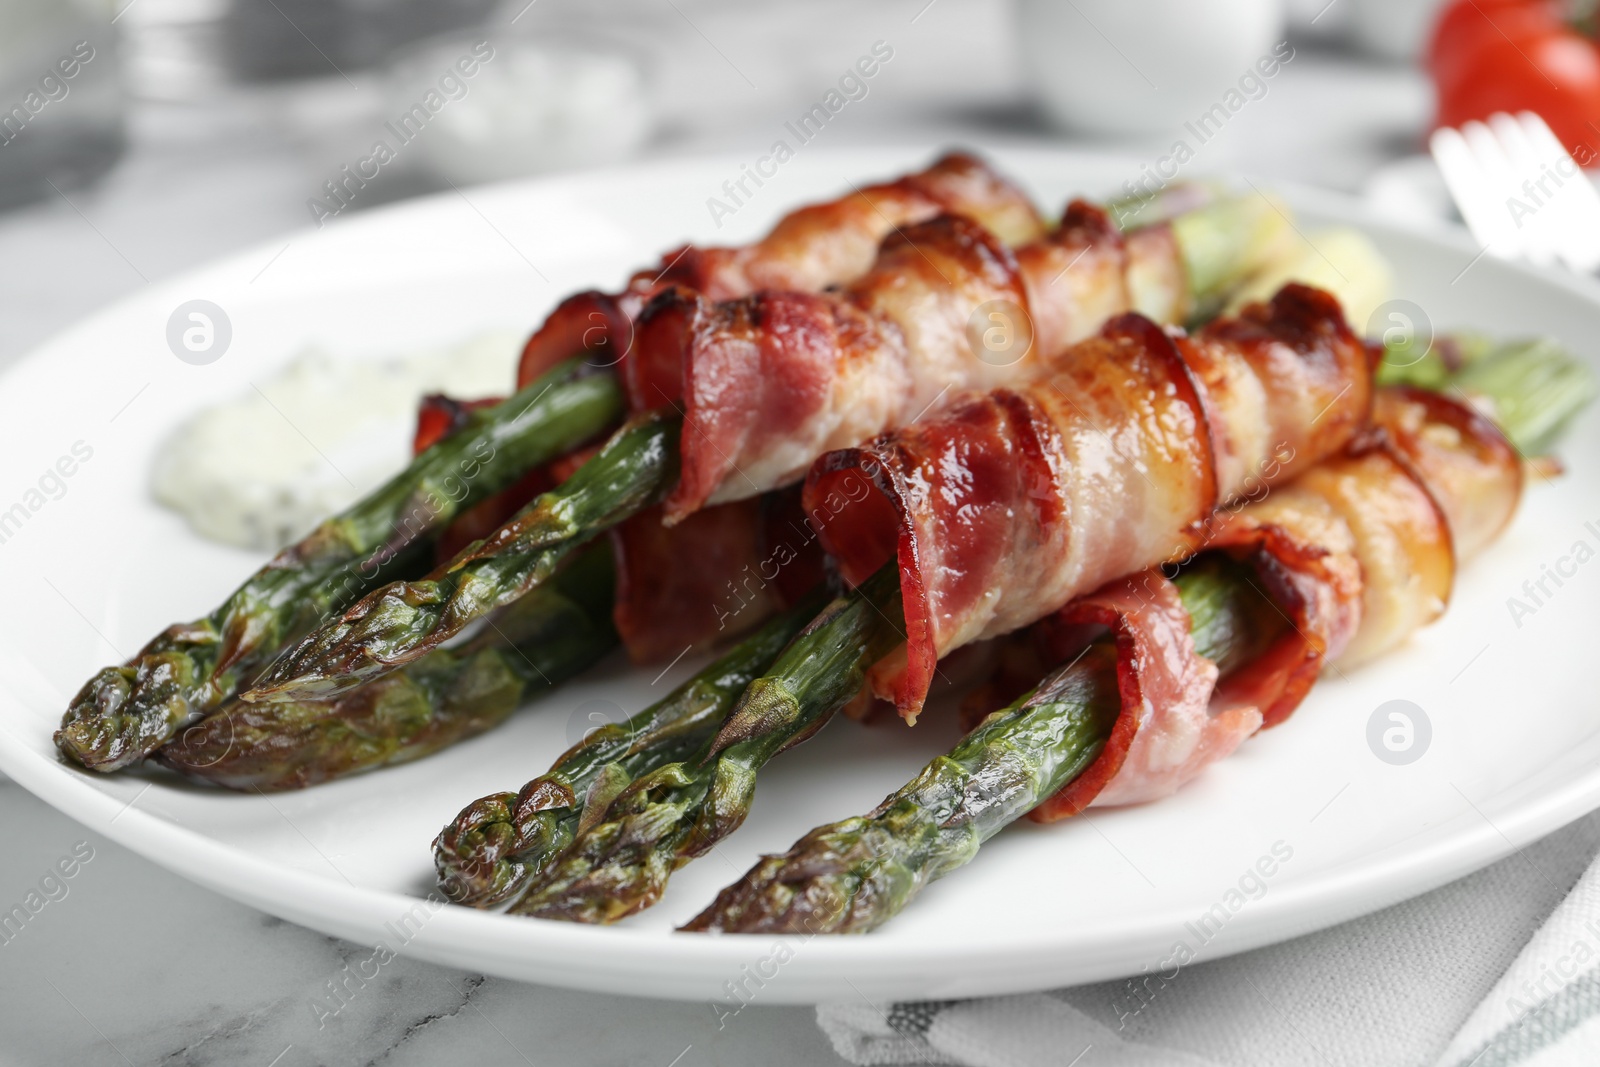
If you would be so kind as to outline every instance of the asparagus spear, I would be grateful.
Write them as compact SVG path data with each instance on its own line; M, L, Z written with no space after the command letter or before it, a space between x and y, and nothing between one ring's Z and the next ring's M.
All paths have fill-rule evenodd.
M677 477L677 438L682 420L674 414L656 413L618 433L602 453L567 484L537 500L493 536L421 581L398 583L377 591L291 648L243 697L250 702L332 697L417 659L486 612L520 597L552 573L573 546L661 498ZM1265 198L1249 197L1212 203L1171 220L1197 306L1215 309L1225 291L1255 269L1285 228L1284 216Z
M561 365L498 406L473 412L465 428L415 458L406 470L275 557L206 618L168 628L126 665L102 669L75 696L54 739L64 755L94 770L113 771L143 758L182 728L223 703L288 642L307 632L323 617L393 576L417 566L433 537L465 509L510 484L531 467L557 456L615 423L624 402L615 376L586 369L580 359Z
M867 932L899 912L931 881L973 860L982 843L1075 778L1099 755L1119 713L1115 644L1104 637L1017 702L989 716L948 754L939 757L871 813L812 830L784 855L767 856L683 929L694 931L836 933ZM1250 579L1247 566L1213 553L1186 568L1174 579L1190 618L1197 652L1215 662L1223 674L1253 659L1284 622Z
M1523 456L1538 456L1548 451L1571 424L1572 419L1596 397L1596 384L1592 373L1549 337L1496 342L1478 334L1462 333L1433 340L1419 353L1416 338L1388 346L1375 374L1379 384L1408 384L1441 391L1450 390L1482 403Z
M720 725L750 681L774 661L783 648L822 607L820 592L774 619L660 701L623 723L601 726L560 757L550 771L526 784L519 793L496 793L469 804L437 837L433 847L441 891L455 903L487 908L519 893L552 859L570 844L586 819L605 812L608 802L636 777L693 754Z
M519 705L588 667L618 645L610 617L614 577L608 542L587 551L556 579L502 613L483 633L459 647L434 652L414 665L335 700L250 705L235 701L216 711L155 752L152 759L184 775L234 789L286 790L307 787L364 770L415 760L498 725Z
M600 452L559 487L535 499L505 526L420 580L397 582L376 591L290 648L242 697L248 702L333 698L420 658L491 611L517 600L556 573L577 549L603 531L660 499L676 479L681 416L669 410L641 416L617 431Z
M717 735L686 761L666 764L631 781L604 810L590 806L574 843L546 868L511 909L513 913L588 922L611 922L649 906L658 899L673 871L705 852L739 826L747 814L759 768L780 751L809 737L860 690L868 667L904 639L897 569L891 562L849 594L836 598L794 639L765 676L752 680L739 704Z
M520 913L591 922L611 922L655 902L673 870L705 851L741 823L753 791L755 773L764 761L821 725L829 713L852 694L864 669L882 655L903 627L897 596L888 595L892 565L856 591L862 601L883 600L893 607L876 619L848 597L834 606L853 604L856 609L849 626L807 628L767 677L753 682L740 706L701 760L667 766L638 780L616 799L602 821L593 823L511 910ZM1507 420L1504 426L1513 439L1526 439L1546 426L1565 424L1590 395L1588 372L1558 348L1530 345L1502 363L1494 376L1480 375L1474 382ZM1080 710L1065 720L1082 745L1098 744L1093 715ZM1517 375L1516 358L1537 362L1540 374ZM1192 608L1203 617L1230 615L1198 601ZM1202 643L1226 660L1229 649ZM1077 774L1070 759L1062 765L1069 774ZM1207 641L1220 643L1208 624ZM1074 679L1068 689L1080 690L1084 682ZM1066 726L1050 719L1049 729ZM1046 703L1073 703L1052 697ZM1224 625L1218 636L1234 632Z

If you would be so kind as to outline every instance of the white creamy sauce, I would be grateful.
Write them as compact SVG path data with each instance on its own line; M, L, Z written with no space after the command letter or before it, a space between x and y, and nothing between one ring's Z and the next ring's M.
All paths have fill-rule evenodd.
M419 398L440 391L460 400L502 395L512 392L515 364L523 338L508 332L482 336L455 347L384 361L340 361L319 350L307 350L273 378L257 381L248 393L201 411L175 432L158 451L152 471L152 492L158 501L183 515L196 533L219 542L259 551L273 551L302 537L324 519L342 509L405 467L409 460Z

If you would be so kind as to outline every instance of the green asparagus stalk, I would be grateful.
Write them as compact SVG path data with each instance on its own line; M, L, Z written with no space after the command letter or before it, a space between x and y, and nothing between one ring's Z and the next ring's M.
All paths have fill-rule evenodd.
M949 753L939 757L871 813L812 830L784 855L767 856L683 929L694 931L813 933L856 933L869 931L898 913L930 882L971 861L985 841L1069 783L1099 756L1120 711L1114 641L1104 637L1017 702L990 715ZM1214 553L1186 567L1174 580L1190 617L1196 648L1225 674L1256 657L1284 622L1250 579L1248 566Z
M467 508L507 486L527 471L607 429L621 414L624 399L614 375L593 372L578 359L560 366L498 406L473 412L464 428L415 458L406 470L278 555L205 618L173 626L145 646L129 664L102 669L75 696L54 739L64 755L96 771L113 771L142 759L190 723L223 704L289 642L306 633L325 616L400 573L414 572L437 534Z
M601 532L662 498L677 477L680 416L670 410L643 415L616 432L599 453L557 488L538 497L490 537L475 544L422 579L397 582L373 592L302 639L266 671L242 697L247 702L331 699L418 659L492 611L517 600L557 572L573 553Z
M586 922L611 922L650 906L658 899L672 873L734 831L747 816L759 768L779 752L808 738L861 689L868 667L905 639L897 570L891 562L851 593L835 599L795 638L766 675L753 680L721 730L690 759L661 766L632 780L603 810L590 804L574 842L542 872L511 909L513 913Z
M1483 360L1498 346L1490 336L1472 331L1463 331L1435 337L1427 330L1419 331L1414 329L1383 338L1383 355L1374 373L1379 385L1408 385L1441 391L1453 377L1464 369Z
M605 811L611 799L636 778L671 762L688 758L715 732L751 680L771 665L783 648L823 606L820 592L775 618L663 699L625 722L601 726L562 755L548 772L526 784L519 793L504 792L486 796L466 807L437 837L433 846L440 890L454 903L490 907L516 895L572 842L585 820Z
M1530 457L1547 453L1576 417L1596 396L1596 381L1587 366L1574 359L1559 343L1546 337L1497 343L1479 334L1462 333L1435 339L1413 338L1387 346L1376 373L1379 384L1408 384L1441 391L1451 390L1483 404L1521 454Z
M553 581L504 611L480 634L460 646L434 652L408 668L333 700L252 705L237 701L225 705L152 754L153 760L186 776L232 789L273 791L304 788L358 772L417 759L496 726L522 704L586 668L616 647L618 640L610 618L614 579L609 544L603 541L586 552Z

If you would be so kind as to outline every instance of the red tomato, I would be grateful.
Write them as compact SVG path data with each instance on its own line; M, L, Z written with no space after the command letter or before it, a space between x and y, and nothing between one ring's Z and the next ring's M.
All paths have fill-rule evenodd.
M1542 15L1541 8L1547 6L1547 0L1459 0L1443 6L1438 15L1426 56L1425 68L1437 77L1443 68L1458 67L1464 54L1491 36L1500 36L1494 25L1530 13L1537 17Z
M1565 20L1563 6L1546 0L1458 0L1442 11L1427 57L1438 95L1437 126L1454 126L1501 111L1531 110L1541 115L1579 162L1590 166L1600 155L1600 54L1594 41Z

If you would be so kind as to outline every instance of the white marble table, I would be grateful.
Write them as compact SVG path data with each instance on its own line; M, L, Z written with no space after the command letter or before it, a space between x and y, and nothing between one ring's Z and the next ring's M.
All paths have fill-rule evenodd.
M94 856L18 936L0 946L0 1063L144 1064L479 1063L786 1064L839 1062L805 1008L754 1007L719 1031L708 1006L644 1001L522 985L399 958L321 1027L313 1004L346 963L371 951L284 923L197 888L85 830L9 783L0 783L1 908L20 902L55 861L86 840ZM357 137L370 104L333 78L323 85L223 93L203 104L136 105L130 155L101 185L0 216L0 366L117 296L227 252L308 224L305 200ZM1414 150L1431 106L1426 85L1413 72L1346 59L1302 44L1296 61L1196 164L1197 169L1227 167L1353 189L1383 160ZM836 144L892 140L940 145L972 138L1044 137L1021 102L1003 5L989 0L946 0L913 26L903 16L923 3L894 7L904 31L893 72L874 101L827 132ZM708 51L701 84L683 80L665 103L674 117L652 153L764 148L784 116L812 92L800 71L727 113L694 104L744 90ZM386 177L365 206L430 188L416 175ZM812 22L807 31L847 55L859 42L834 40Z
M346 1006L334 1017L327 1013L331 982L345 980L344 967L371 957L372 950L306 930L194 887L60 815L12 783L0 784L0 836L8 851L0 891L6 909L21 902L58 860L86 840L92 855L16 937L0 945L0 1063L9 1065L230 1064L275 1065L491 1063L668 1065L681 1053L680 1067L709 1064L811 1064L839 1062L806 1007L749 1007L719 1030L710 1006L602 996L499 980L398 957L361 989L347 983Z

